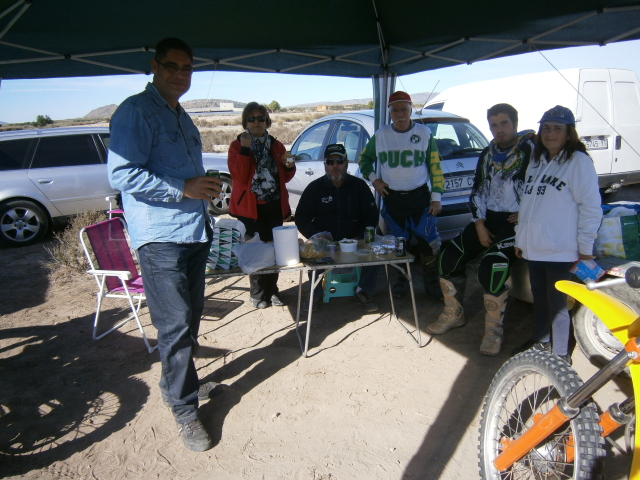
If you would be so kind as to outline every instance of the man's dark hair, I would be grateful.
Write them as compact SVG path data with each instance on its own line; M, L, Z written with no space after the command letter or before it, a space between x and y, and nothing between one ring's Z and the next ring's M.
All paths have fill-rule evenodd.
M177 38L164 38L156 44L155 51L155 57L154 57L156 61L161 61L168 55L168 51L172 49L182 51L188 54L192 62L193 60L193 55L191 47L182 40Z
M507 115L516 127L518 123L518 113L516 109L512 106L508 104L504 103L500 103L493 106L487 110L487 121L492 116L496 116L499 114L503 113Z

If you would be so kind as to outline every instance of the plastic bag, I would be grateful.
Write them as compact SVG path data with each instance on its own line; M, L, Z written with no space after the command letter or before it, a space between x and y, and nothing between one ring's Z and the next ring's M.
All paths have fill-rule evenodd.
M232 247L244 241L245 227L239 220L231 219L220 219L215 224L213 228L213 239L207 261L207 271L216 270L227 270L238 266L238 262L236 257L232 251Z
M320 232L308 238L300 248L300 258L311 259L321 258L327 255L328 246L334 242L330 232Z
M274 266L276 262L274 243L264 243L260 241L259 234L256 234L250 241L232 246L232 250L238 261L238 265L245 274L250 274L262 268Z
M622 258L630 260L640 260L640 238L639 215L611 216L607 215L602 221L594 246L595 251L597 256L610 256Z

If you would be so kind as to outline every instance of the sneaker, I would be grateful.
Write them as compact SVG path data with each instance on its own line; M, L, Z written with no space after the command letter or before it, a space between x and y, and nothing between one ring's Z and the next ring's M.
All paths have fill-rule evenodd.
M213 397L223 393L222 385L215 382L212 381L208 382L204 382L199 384L198 395L198 401L204 401L208 400Z
M531 349L539 351L550 351L551 347L551 342L540 342L532 339L519 346L515 348L511 351L511 355L513 356L523 352Z
M218 383L212 381L210 382L204 382L199 384L198 395L198 401L204 401L208 400L213 397L223 393L222 385ZM171 406L165 392L161 390L162 402L167 407L171 407Z
M314 297L313 299L312 306L312 311L316 311L317 310L322 306L323 300L322 296L318 297ZM309 302L308 298L306 299L305 299L302 305L302 311L307 311L308 313L309 307Z
M191 451L202 452L212 448L213 443L209 435L204 428L200 420L197 418L189 422L178 423L178 431L185 447Z
M369 295L363 290L358 291L358 287L356 285L354 288L354 297L357 303L359 303L365 312L373 312L378 310L378 305L373 298Z
M272 295L270 299L271 305L280 307L281 306L285 306L286 304L276 295Z
M250 302L253 307L257 309L264 309L268 306L266 301L250 298Z

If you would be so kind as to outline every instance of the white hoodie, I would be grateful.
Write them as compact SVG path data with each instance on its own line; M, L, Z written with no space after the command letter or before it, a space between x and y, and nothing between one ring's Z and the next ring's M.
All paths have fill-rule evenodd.
M522 249L522 256L528 260L556 262L572 262L578 260L579 254L592 255L594 242L602 217L597 175L591 158L584 153L575 152L569 161L558 163L557 156L550 163L544 154L538 163L532 158L527 170L516 232L515 247Z

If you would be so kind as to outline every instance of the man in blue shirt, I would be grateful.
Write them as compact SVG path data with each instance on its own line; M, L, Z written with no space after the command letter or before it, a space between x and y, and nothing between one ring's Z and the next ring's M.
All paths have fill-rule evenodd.
M193 58L191 48L180 39L168 38L157 43L155 57L151 62L153 80L142 93L130 97L122 103L112 117L108 161L109 181L113 187L121 192L132 245L138 252L146 298L153 324L158 331L158 346L162 369L160 387L165 404L171 407L183 442L189 450L203 451L212 447L212 441L197 416L198 400L206 398L215 384L199 384L193 357L204 303L205 267L212 236L207 213L207 201L220 193L220 180L205 175L202 159L200 134L189 117L179 103L179 98L190 89Z

